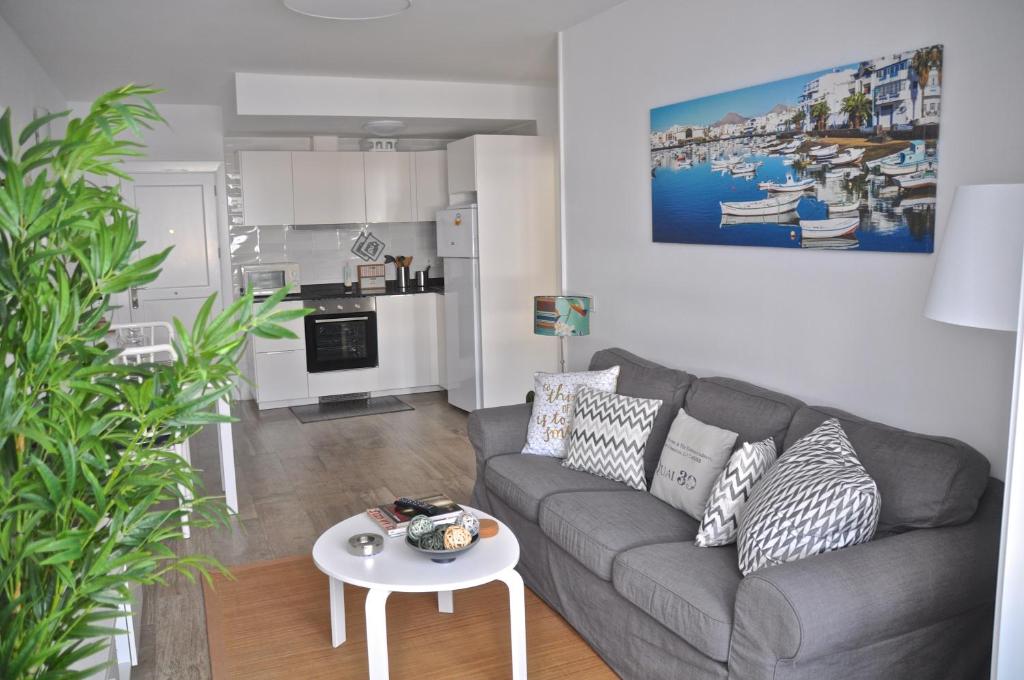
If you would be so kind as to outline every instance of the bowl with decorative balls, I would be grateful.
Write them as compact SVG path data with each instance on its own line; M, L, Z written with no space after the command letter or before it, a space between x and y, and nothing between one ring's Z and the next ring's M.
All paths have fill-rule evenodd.
M455 560L457 556L469 550L479 542L479 524L475 516L463 512L453 523L436 526L426 517L415 517L407 529L406 542L412 549L427 556L436 563L449 563Z

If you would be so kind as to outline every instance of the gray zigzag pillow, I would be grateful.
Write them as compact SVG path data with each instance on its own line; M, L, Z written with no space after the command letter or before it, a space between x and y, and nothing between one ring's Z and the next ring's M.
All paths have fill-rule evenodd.
M754 444L746 443L733 453L726 467L715 482L705 508L704 514L694 542L699 547L725 546L736 541L738 530L738 518L756 483L775 462L777 457L774 440L770 437Z
M662 400L637 398L600 391L589 387L580 387L576 394L574 416L564 466L622 482L636 489L646 490L643 453L657 414L662 404Z
M755 487L751 497L739 519L738 550L740 571L745 575L767 566L773 566L869 541L875 533L881 508L881 499L876 484L863 467L838 420L831 418L791 446Z

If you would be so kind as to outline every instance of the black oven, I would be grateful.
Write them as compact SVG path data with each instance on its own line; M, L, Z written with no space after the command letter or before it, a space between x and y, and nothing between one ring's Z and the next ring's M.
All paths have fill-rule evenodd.
M377 325L374 299L366 297L360 298L311 300L305 301L305 307L315 310L305 317L305 330L307 370L311 373L374 367L378 365Z

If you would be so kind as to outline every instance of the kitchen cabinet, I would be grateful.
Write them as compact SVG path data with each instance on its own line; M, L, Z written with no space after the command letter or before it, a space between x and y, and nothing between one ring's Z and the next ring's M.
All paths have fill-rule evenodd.
M440 381L438 359L438 295L433 293L377 297L377 308L379 365L378 370L378 390L389 390L438 385Z
M309 398L306 367L305 350L278 351L255 354L255 366L257 389L257 399L261 407L267 403Z
M304 328L305 322L304 317L296 318L278 324L293 332L298 337L292 338L269 339L253 336L253 350L256 354L289 350L305 350ZM275 308L278 312L303 308L303 301L281 301ZM254 304L254 312L258 312L261 306L260 304Z
M413 154L408 152L367 152L363 154L365 179L366 221L371 223L388 222L408 222L415 221L415 216L412 178L413 174Z
M292 152L292 181L294 201L294 224L327 224L364 223L366 219L365 190L363 156L362 152Z
M239 167L242 177L243 218L246 225L282 225L294 223L293 186L292 171L292 153L287 151L238 151Z
M314 399L323 396L373 392L380 389L379 368L371 368L321 372L308 374L308 382L309 396Z
M443 150L414 152L415 189L416 221L435 221L436 211L448 207L449 197L448 190L447 153Z
M447 147L447 158L448 192L451 194L473 192L477 191L476 176L476 155L475 146L476 136L471 137L449 143Z

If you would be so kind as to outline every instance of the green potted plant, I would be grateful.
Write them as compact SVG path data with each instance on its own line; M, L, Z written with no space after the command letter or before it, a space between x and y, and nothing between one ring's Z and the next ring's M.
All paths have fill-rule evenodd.
M14 138L9 109L0 118L0 414L0 679L86 678L97 670L79 667L108 644L119 606L130 603L130 585L159 583L171 572L206 575L221 565L205 556L175 554L169 543L182 537L183 501L194 529L227 519L222 502L203 495L198 473L171 448L218 418L211 408L229 394L248 335L294 337L279 324L303 312L274 310L284 290L254 312L251 292L214 316L214 297L205 302L190 331L176 320L176 362L122 366L108 340L113 295L155 281L169 251L138 258L137 215L110 183L126 177L119 163L142 152L140 143L124 137L163 120L148 99L156 90L127 85L98 98L84 117L68 120L63 138L36 140L37 134L54 120L68 119L68 111L35 119Z

